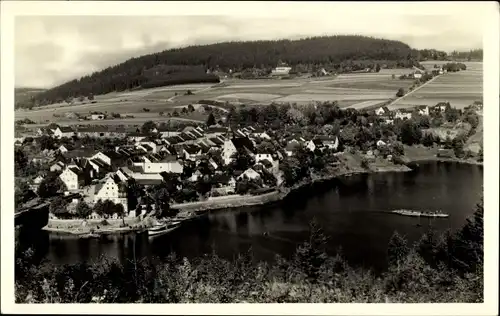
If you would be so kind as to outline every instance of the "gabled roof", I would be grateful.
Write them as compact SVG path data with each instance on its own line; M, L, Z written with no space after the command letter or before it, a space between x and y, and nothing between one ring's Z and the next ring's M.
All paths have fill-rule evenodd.
M78 148L80 149L75 149L67 152L62 155L66 158L76 158L81 157L79 158L91 157L97 153L97 151L93 149L89 148Z
M196 145L186 145L182 148L189 154L196 154L200 152L201 149L202 148Z
M294 151L301 147L302 146L298 143L292 142L293 143L288 143L286 147L286 150L289 151Z
M245 148L253 153L255 152L255 148L253 142L247 137L238 137L236 138L232 138L231 141L236 148L237 150L241 150L245 149Z
M58 128L60 129L60 131L64 133L73 132L75 131L69 126L62 126Z
M224 143L223 141L216 137L211 137L213 138L209 138L209 141L217 145L223 145Z

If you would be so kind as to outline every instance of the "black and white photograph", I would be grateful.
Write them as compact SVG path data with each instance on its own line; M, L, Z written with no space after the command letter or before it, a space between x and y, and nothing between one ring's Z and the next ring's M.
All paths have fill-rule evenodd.
M1 81L2 173L2 301L2 312L48 312L81 313L88 308L110 304L110 309L91 309L100 313L146 313L154 304L156 313L191 313L272 314L287 313L399 315L413 314L492 315L498 312L498 257L499 7L496 2L280 2L4 1L2 5ZM286 303L309 303L299 309ZM375 308L362 303L384 303ZM316 303L351 303L342 305Z

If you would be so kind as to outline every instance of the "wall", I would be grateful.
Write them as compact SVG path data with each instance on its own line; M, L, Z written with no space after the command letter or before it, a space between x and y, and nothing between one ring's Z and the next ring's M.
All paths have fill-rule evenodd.
M277 200L279 197L279 191L274 191L272 192L256 196L250 195L238 195L238 194L226 196L216 197L211 197L205 201L174 204L170 206L175 209L186 210L204 210L225 208L242 206L249 205L255 205L262 204L273 201Z

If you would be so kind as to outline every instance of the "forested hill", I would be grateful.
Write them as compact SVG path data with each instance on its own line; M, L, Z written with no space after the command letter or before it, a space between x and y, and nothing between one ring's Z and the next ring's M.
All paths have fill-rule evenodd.
M125 62L48 90L35 96L33 102L39 105L50 103L59 102L71 97L94 95L130 89L142 86L148 87L181 83L203 82L218 81L218 77L206 74L206 69L217 69L223 71L239 71L250 68L255 68L269 70L277 65L280 61L292 66L320 66L343 71L346 67L351 70L363 67L370 61L389 61L404 67L412 65L418 58L418 52L402 42L361 36L332 36L330 37L318 37L296 40L257 41L245 42L229 42L173 49L157 53L130 59Z

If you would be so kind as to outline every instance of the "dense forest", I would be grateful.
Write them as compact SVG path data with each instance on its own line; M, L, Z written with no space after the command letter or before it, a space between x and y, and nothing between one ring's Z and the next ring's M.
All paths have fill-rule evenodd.
M216 80L214 75L207 74L205 70L214 70L238 72L249 68L270 69L283 62L293 67L300 65L312 65L340 71L358 70L366 67L367 61L389 61L399 67L408 67L413 65L418 58L418 52L402 42L361 36L333 36L331 37L318 37L296 40L229 42L172 49L152 54L130 59L122 63L66 83L38 94L32 100L32 106L61 102L72 97L95 95L147 86L149 87L161 85L212 81ZM30 107L25 103L16 105L19 107Z
M464 51L465 52L454 51L449 55L450 59L458 60L477 61L482 61L483 59L483 50L481 49L474 49L476 50Z

